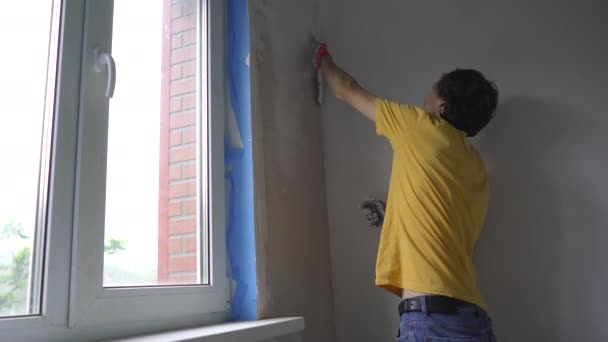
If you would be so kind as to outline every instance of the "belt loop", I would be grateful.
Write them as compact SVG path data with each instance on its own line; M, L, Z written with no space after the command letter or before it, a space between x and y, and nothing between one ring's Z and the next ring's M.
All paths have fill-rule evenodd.
M427 300L426 302L427 297L425 296L421 296L420 299L421 306L421 310L424 315L428 317L429 315L427 308Z

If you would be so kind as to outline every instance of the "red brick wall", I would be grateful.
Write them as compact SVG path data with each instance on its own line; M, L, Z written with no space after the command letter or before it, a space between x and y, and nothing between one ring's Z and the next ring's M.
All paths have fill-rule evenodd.
M197 246L196 233L197 229L196 142L196 96L197 0L165 0L163 31L163 50L161 102L160 191L159 202L159 242L158 279L160 283L183 284L197 282Z

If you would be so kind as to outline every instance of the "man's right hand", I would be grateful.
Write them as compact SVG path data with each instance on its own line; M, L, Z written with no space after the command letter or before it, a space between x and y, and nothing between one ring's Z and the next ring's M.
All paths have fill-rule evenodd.
M313 61L314 66L317 71L321 68L324 60L327 59L331 59L331 53L330 55L327 45L328 44L318 41L315 44L315 53Z

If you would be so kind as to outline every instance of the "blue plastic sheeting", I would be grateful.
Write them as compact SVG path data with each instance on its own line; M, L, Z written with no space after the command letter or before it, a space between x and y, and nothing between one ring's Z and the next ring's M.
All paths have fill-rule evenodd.
M228 187L228 217L227 244L232 278L236 285L232 302L230 320L256 320L257 297L255 259L254 215L253 198L253 161L252 154L250 73L245 61L249 53L249 31L248 8L247 0L227 0L227 9L228 47L227 51L228 61L227 66L231 106L234 111L243 144L242 148L231 145L228 138L225 144L226 180Z

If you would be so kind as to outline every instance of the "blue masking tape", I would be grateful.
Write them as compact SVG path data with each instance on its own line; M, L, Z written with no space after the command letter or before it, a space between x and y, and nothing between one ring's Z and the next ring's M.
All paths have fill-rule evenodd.
M254 214L253 201L253 165L252 154L250 73L245 61L249 53L249 34L248 5L247 0L227 0L227 25L228 31L227 40L228 44L227 53L228 59L227 68L231 102L243 143L243 148L235 148L226 140L225 147L226 179L230 188L228 211L227 248L231 271L231 276L236 285L231 307L230 319L237 321L256 319L257 304L256 300L257 296L255 260Z

